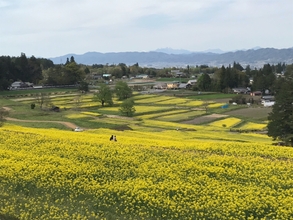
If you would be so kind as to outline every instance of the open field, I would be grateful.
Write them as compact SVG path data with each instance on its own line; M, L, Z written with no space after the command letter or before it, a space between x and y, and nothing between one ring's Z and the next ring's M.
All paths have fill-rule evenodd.
M267 108L240 106L230 106L226 109L222 109L222 95L213 95L214 99L204 96L213 107L205 110L206 101L199 99L173 96L155 95L135 95L137 112L131 118L123 116L118 112L119 104L115 99L113 107L103 107L92 101L92 94L84 95L79 106L75 106L70 103L77 96L73 94L51 97L51 101L63 106L59 113L40 109L38 103L35 109L30 109L30 101L26 99L0 99L0 105L10 112L6 122L0 129L0 217L7 216L24 219L167 219L293 219L293 193L291 189L293 170L293 149L288 147L276 147L267 135L250 132L244 133L230 132L234 129L264 131L267 119L263 116L269 112ZM74 126L82 127L84 132L72 132ZM112 134L117 136L117 142L108 141ZM182 103L175 106L171 100Z
M255 107L245 108L239 109L227 112L225 113L231 116L246 118L251 119L256 119L267 120L268 114L271 112L272 108L270 107L266 107L266 108L258 106L259 107Z

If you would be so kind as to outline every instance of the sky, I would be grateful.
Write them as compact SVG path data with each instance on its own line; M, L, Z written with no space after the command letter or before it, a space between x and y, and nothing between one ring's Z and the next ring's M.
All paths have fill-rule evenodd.
M122 0L0 0L0 56L19 56L22 52L29 56L49 58L70 54L82 54L93 51L102 53L115 52L147 52L162 48L182 49L196 52L214 49L219 49L226 51L249 49L256 47L271 48L293 48L293 0Z

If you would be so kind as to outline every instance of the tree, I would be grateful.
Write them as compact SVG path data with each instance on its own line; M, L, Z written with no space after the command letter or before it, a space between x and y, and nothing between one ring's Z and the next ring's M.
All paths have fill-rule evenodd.
M293 146L293 80L286 79L288 80L283 81L282 86L277 89L275 96L275 103L272 108L272 112L268 115L268 136L272 137L275 140L280 140L286 143L285 144Z
M86 93L87 92L89 91L89 84L87 82L83 81L79 83L78 90Z
M78 110L80 109L82 102L82 97L83 99L82 95L77 95L74 99L75 109Z
M90 73L90 71L88 67L87 66L84 70L85 73L88 74Z
M211 80L210 76L206 73L202 74L199 78L197 82L197 87L198 85L199 90L204 91L208 91L210 89L211 85Z
M75 60L73 56L71 56L70 61L70 63L75 63Z
M103 83L100 87L98 92L96 93L95 93L94 97L94 101L97 101L101 103L103 107L105 104L105 103L111 106L112 104L113 106L113 95L111 89L110 91L110 87L104 84Z
M37 94L36 98L36 102L39 104L41 109L43 109L43 105L47 106L47 107L51 105L52 105L51 100L49 94L45 93L42 92L42 93Z
M134 104L135 104L133 99L131 98L127 98L129 99L125 99L122 103L119 109L122 114L127 116L130 117L134 115L132 114L134 114L136 110L134 106Z
M132 97L132 91L131 89L126 82L120 81L118 81L115 86L115 90L116 96L117 96L119 100L124 100L128 98Z

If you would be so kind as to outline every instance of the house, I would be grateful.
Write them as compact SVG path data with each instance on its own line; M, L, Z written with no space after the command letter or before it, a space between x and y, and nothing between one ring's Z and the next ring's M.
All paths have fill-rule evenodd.
M167 89L167 83L161 83L154 85L153 88L156 89Z
M262 94L262 92L260 91L253 91L255 92L251 92L250 95L253 96L261 96Z
M186 83L181 83L178 85L178 89L186 89L188 86L188 84Z
M146 74L141 74L139 75L138 75L134 78L139 79L147 79L150 77Z
M172 81L174 82L167 83L167 89L177 89L180 83L177 81Z
M245 94L249 92L249 89L247 88L243 88L239 87L241 88L234 88L232 89L234 93L239 94Z
M186 73L184 73L179 70L171 70L171 73L170 73L173 77L177 77L178 78L186 75L184 74Z
M197 83L197 79L193 79L195 80L189 80L187 83L187 84L194 85Z
M10 90L20 89L21 88L25 88L29 86L25 83L20 81L16 81L12 83L10 87Z
M112 75L110 74L103 74L102 77L107 80L109 80L110 79Z
M94 80L98 80L103 78L103 76L97 73L92 73L92 79Z

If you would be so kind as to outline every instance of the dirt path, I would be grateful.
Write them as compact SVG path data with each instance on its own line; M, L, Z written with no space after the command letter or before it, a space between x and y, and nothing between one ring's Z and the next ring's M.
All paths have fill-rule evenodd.
M25 120L8 117L5 117L5 119L9 121L26 122L44 123L56 123L61 124L71 129L76 129L74 128L79 127L75 124L70 122L60 121L49 121L33 120ZM12 109L8 107L1 107L6 111L11 111Z

